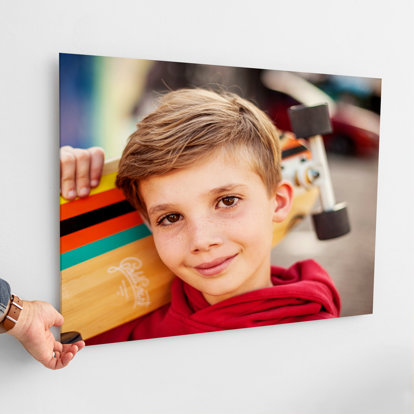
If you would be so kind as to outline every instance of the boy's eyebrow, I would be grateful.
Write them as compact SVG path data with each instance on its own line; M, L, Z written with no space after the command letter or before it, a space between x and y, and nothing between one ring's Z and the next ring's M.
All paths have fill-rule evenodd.
M155 214L161 212L174 209L172 204L160 204L150 208L148 211L148 215L150 216Z
M231 184L226 184L226 185L215 188L209 191L209 194L216 194L223 193L236 190L240 190L247 189L247 186L243 184L237 184L229 183Z
M243 190L248 188L248 186L241 184L226 184L226 185L215 188L208 191L207 195L216 195L237 190ZM172 211L177 207L173 204L169 203L162 203L164 204L159 204L152 207L148 209L148 215L151 216L158 213L170 210Z

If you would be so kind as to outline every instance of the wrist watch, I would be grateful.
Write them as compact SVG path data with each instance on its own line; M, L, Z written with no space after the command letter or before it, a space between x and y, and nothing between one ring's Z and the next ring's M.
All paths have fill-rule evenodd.
M18 296L10 294L10 287L8 283L4 280L0 278L0 332L8 331L14 327L19 317L20 313L23 308L23 302Z

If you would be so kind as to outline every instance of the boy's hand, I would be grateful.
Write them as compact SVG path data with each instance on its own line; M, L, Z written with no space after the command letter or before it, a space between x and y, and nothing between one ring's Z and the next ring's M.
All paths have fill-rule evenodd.
M83 149L73 148L69 146L65 146L60 149L60 178L61 195L68 200L72 200L77 197L85 197L89 194L90 190L98 185L100 180L104 163L104 152L102 148L98 147L92 147L88 149Z
M57 369L65 367L73 358L77 352L85 346L84 341L79 341L73 344L63 344L57 341L50 330L51 326L61 326L64 320L62 315L49 303L40 301L23 301L23 309L16 324L8 333L20 341L26 350L37 360L50 369Z

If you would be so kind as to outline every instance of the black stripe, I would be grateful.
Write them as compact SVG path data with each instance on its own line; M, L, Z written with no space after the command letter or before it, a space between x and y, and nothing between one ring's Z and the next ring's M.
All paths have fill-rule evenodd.
M308 150L308 148L302 145L299 145L299 146L287 149L282 151L282 159L300 153L304 152Z
M60 236L64 236L74 232L91 226L116 217L123 215L132 211L135 209L130 205L128 201L124 200L123 201L106 206L74 217L69 218L60 222Z

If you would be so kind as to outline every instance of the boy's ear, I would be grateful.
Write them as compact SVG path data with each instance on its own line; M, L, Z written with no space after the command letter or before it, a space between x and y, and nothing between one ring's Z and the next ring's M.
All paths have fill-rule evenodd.
M291 209L293 200L293 186L287 181L281 181L278 186L274 195L276 204L275 209L273 215L273 222L282 222L288 215Z

